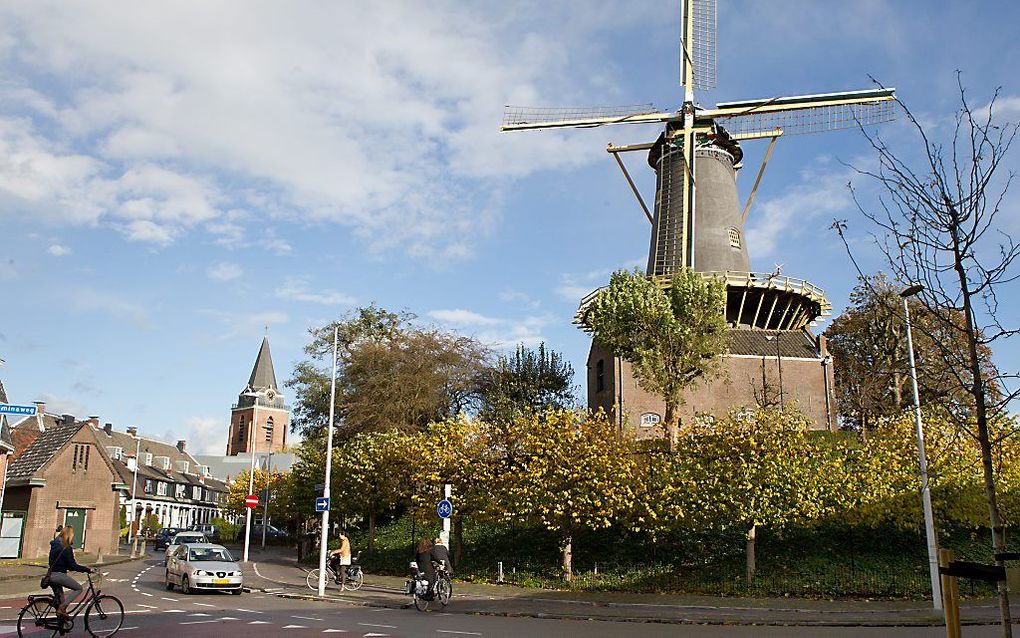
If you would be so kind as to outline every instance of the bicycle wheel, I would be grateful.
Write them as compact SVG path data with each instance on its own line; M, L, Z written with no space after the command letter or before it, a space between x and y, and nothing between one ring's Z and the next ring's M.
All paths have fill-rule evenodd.
M18 637L22 638L43 629L57 629L56 609L51 598L36 599L22 608L18 616L17 625Z
M317 568L308 572L306 579L306 584L310 590L317 591L318 587L318 582L320 570Z
M363 571L357 570L356 574L350 575L350 573L344 587L350 591L357 591L364 585L364 576Z
M440 578L436 584L436 590L435 599L439 601L443 607L447 606L450 600L452 593L452 586L449 580L445 578Z
M124 609L120 600L110 595L99 595L85 611L85 628L92 637L105 637L115 635L123 625L124 617Z

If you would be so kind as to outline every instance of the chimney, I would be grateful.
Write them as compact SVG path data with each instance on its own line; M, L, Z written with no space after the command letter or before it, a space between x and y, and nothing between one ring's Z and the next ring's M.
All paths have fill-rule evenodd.
M39 400L33 402L37 408L37 414L41 415L45 413L46 409L46 405L45 401Z
M133 456L129 456L131 457L127 457L127 470L134 472L137 467L138 459Z
M137 436L137 427L135 426L130 426L126 428L126 433L130 436L134 437Z
M176 446L177 448L182 454L186 452L186 440L178 440Z
M108 422L104 425L103 431L109 436L113 436L112 435L113 424Z
M100 425L100 419L98 415L90 415L86 421L94 427L94 428L98 429Z
M69 425L74 424L75 420L74 415L70 414L61 414L61 423L64 425Z

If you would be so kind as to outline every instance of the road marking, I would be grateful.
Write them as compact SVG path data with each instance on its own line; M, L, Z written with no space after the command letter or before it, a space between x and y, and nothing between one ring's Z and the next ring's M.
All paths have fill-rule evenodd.
M139 592L143 595L151 597L154 597L154 595L150 593L146 592Z
M369 638L376 637L380 638L387 637L390 635L388 634L372 633L368 633L364 635L364 638Z
M139 628L138 626L133 626L131 627L121 627L119 631L124 631L135 630Z
M334 629L330 628L332 629L326 629L321 633L347 633L347 631L342 629Z
M189 625L200 624L211 623L220 622L217 620L202 620L198 621L190 621L178 623L181 625Z
M257 620L255 621L251 621L247 624L270 624L270 623L266 621Z
M437 633L464 635L481 636L482 634L478 632L459 631L453 630L447 630L437 629Z
M211 614L203 613L192 613L188 615L191 617L209 617L210 615Z
M303 628L307 628L307 626L299 625L286 625L288 626L283 626L282 629L292 629Z
M169 609L167 610L163 610L165 614L166 613L185 613L184 610L176 609Z
M260 614L263 613L262 611L246 609L239 608L235 611L246 613L256 613Z
M397 626L377 624L363 623L357 623L362 626L381 628L385 628L396 629Z
M137 606L151 609L155 609L157 608L156 606L138 603Z
M214 605L205 603L196 602L192 603L198 606L209 607L214 607Z
M162 600L170 601L174 602L178 602L180 600L166 597L161 597Z
M307 620L316 621L322 622L324 620L320 618L311 617L299 616L295 615L290 617L293 617L291 618Z

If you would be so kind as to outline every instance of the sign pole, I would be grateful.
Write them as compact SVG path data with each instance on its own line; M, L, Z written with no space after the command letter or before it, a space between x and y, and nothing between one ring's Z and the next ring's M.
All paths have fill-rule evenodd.
M337 370L338 340L338 326L334 326L334 341L332 369L329 423L327 435L327 446L325 464L325 481L323 485L323 497L328 504L330 495L332 444L335 413L336 380ZM327 505L322 514L319 566L318 596L322 597L325 593L326 564L329 521L329 509Z
M255 434L255 425L257 421L257 408L258 398L256 395L250 430L249 442L252 448L249 478L249 487L248 494L254 493L254 478L256 447ZM249 549L251 532L252 512L252 507L246 507L246 529L243 556L243 562L247 563L249 559Z
M443 518L443 528L442 537L445 545L449 548L450 544L451 517ZM450 500L452 493L452 485L447 482L444 486L444 497L446 500Z

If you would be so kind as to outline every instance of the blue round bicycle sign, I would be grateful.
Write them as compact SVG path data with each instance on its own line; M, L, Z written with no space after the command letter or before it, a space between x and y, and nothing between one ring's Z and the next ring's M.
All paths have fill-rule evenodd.
M446 499L442 499L437 505L436 510L440 518L446 519L451 517L453 512L453 506L450 500Z

